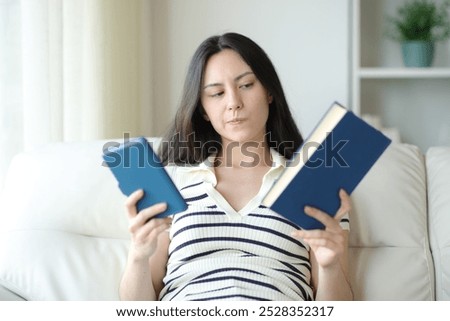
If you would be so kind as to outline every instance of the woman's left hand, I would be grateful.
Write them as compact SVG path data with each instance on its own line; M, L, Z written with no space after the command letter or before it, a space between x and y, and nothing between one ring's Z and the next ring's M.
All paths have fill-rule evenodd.
M331 216L318 209L306 206L305 213L321 222L326 227L322 230L297 230L292 233L292 236L303 239L310 247L313 252L319 266L323 268L326 268L339 263L340 258L347 251L348 243L348 231L344 230L340 225L341 220L351 209L351 201L349 196L342 188L339 193L341 201L341 205L338 211L334 217Z

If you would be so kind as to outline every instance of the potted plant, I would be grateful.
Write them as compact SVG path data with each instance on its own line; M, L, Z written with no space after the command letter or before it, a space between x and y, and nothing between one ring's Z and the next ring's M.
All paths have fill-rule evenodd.
M387 16L388 26L387 35L392 39L401 43L404 64L408 67L427 67L431 66L434 55L434 46L436 42L448 39L450 36L450 21L449 16L450 0L442 0L439 5L436 1L422 0L412 0L405 3L397 9L397 16Z

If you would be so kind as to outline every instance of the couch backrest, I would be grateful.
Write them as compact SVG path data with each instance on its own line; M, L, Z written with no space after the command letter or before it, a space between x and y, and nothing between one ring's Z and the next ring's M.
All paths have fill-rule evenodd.
M350 245L352 276L351 280L355 294L355 298L361 300L434 300L434 274L433 265L428 238L427 221L426 170L424 157L417 147L404 144L392 144L386 151L355 190L352 196L354 209L350 217L351 226Z
M108 141L54 144L34 152L21 154L15 158L8 173L4 191L0 201L0 285L27 299L37 300L118 300L118 286L126 260L129 237L123 203L125 198L119 191L116 183L108 168L102 166L102 149ZM427 222L426 177L424 157L416 147L407 145L391 145L351 196L355 207L351 214L351 281L357 300L430 300L434 298L434 273L428 239ZM441 250L447 245L447 254L441 256L441 261L449 263L448 241L435 240ZM433 209L437 217L446 215L440 208ZM436 224L440 224L442 219L437 219ZM443 226L440 234L445 234Z
M450 147L433 147L428 150L426 156L426 162L428 185L428 197L430 240L435 265L436 277L436 300L450 300Z

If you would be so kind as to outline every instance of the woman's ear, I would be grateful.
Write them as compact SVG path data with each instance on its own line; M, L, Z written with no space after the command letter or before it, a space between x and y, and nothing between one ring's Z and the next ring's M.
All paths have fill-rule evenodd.
M208 123L210 120L207 114L205 113L203 113L203 117Z
M268 97L268 102L270 105L273 101L273 97L269 92Z

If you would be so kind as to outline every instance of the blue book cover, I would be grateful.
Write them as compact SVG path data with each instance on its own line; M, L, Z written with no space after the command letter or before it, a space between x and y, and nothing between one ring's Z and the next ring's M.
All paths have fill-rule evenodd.
M334 216L340 207L339 189L343 188L350 195L391 142L389 138L337 103L334 103L310 135L294 155L285 169L266 196L262 203L304 229L323 229L324 225L307 215L303 210L306 205L314 207Z
M167 202L167 209L156 217L163 217L183 211L188 207L183 198L162 164L158 156L144 137L140 137L125 142L114 147L110 147L104 151L103 158L117 180L120 190L127 196L139 189L143 189L144 193L143 197L137 204L138 211L160 202Z

